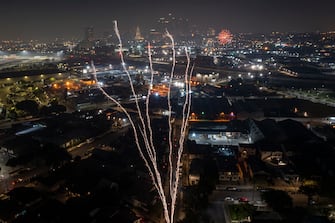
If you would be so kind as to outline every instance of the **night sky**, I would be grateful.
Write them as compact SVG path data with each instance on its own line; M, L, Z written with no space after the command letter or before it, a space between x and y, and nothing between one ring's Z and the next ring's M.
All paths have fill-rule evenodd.
M52 40L58 37L69 38L83 38L83 28L90 26L94 26L96 34L106 31L112 31L113 25L113 20L118 20L121 32L131 32L137 25L141 27L142 33L154 27L159 17L164 17L170 12L179 17L188 18L192 24L196 24L200 27L213 27L217 29L225 28L235 32L260 32L265 33L275 31L291 32L314 31L326 31L335 30L335 0L320 0L316 1L300 0L197 0L190 1L176 0L117 0L43 0L2 0L0 6L0 40L15 39L29 39Z

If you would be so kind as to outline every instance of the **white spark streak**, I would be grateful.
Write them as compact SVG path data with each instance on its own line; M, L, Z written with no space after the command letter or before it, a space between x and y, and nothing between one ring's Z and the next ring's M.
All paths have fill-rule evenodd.
M185 84L185 90L186 92L185 97L185 101L183 107L182 115L183 115L180 131L179 145L178 152L176 167L175 176L175 180L173 183L173 187L171 193L171 210L170 215L172 219L175 211L175 207L178 189L179 182L180 178L179 173L179 169L181 165L181 160L182 156L185 137L186 133L187 125L189 119L191 100L191 96L190 92L191 88L191 78L193 71L194 66L193 65L191 71L188 75L190 62L190 57L188 52L186 48L185 47L185 52L187 59L187 65L186 67L184 80Z
M153 77L154 73L152 60L151 47L150 43L148 43L148 55L150 70L151 76L149 85L148 90L146 101L146 111L147 125L149 128L150 144L153 151L154 157L156 157L155 146L154 148L153 137L153 132L151 127L151 123L149 113L149 103L151 92L151 87L153 84Z
M165 195L161 180L160 175L161 174L157 175L157 171L159 173L157 166L157 163L154 163L152 159L148 160L144 153L142 152L144 152L140 144L137 130L135 125L133 119L128 112L125 107L120 104L117 100L112 97L99 85L96 85L105 96L116 104L125 114L129 120L130 123L134 133L136 145L141 157L144 161L147 168L149 172L149 174L152 179L154 185L161 199L164 210L164 215L167 223L170 223L168 216L169 214ZM92 62L93 72L93 73L96 83L98 83L96 72L96 70L94 65ZM140 130L143 138L144 140L145 136L141 129ZM146 147L146 150L149 156L150 157L148 149ZM149 161L152 162L150 166Z
M121 38L117 24L117 21L114 21L114 29L119 42L120 49L120 57L122 66L128 77L128 78L132 93L135 99L135 102L139 118L141 122L142 128L142 130L144 135L143 139L145 144L145 147L148 153L148 155L154 166L154 170L159 173L157 166L155 150L153 146L150 146L150 143L148 138L146 128L152 129L150 125L147 126L144 120L141 110L139 106L138 97L135 91L131 77L129 72L127 68L126 69L126 64L124 58L123 51L123 47ZM160 175L156 175L156 180L160 181ZM147 104L149 103L149 99L147 99ZM146 109L148 110L148 105ZM150 121L147 122L150 123Z
M173 152L172 133L171 113L172 112L171 99L171 91L170 91L174 74L176 62L176 57L175 44L173 36L166 30L166 36L171 40L172 58L172 65L169 82L168 101L168 117L169 131L168 135L169 143L169 165L170 169L169 172L170 176L169 180L170 192L171 199L172 199L172 195L171 193L173 189L173 165L172 158Z
M157 162L157 157L153 139L153 131L151 125L151 121L149 113L149 107L151 91L151 87L153 83L153 77L154 73L151 50L151 45L148 43L148 57L150 65L151 76L145 103L145 116L143 115L139 105L139 101L132 82L131 76L125 64L122 46L122 42L116 21L114 21L114 30L119 42L120 57L123 69L127 75L132 94L135 98L136 108L140 122L139 128L136 128L134 119L128 112L124 106L118 101L109 95L101 86L97 84L97 86L105 96L116 104L128 118L134 133L136 145L141 157L144 161L154 185L158 193L163 206L163 212L166 223L174 223L174 217L175 209L179 180L180 180L179 171L187 127L188 120L190 115L191 97L190 91L191 87L191 79L194 65L189 73L190 63L190 58L187 49L184 50L187 58L187 64L184 77L186 94L182 112L182 121L180 129L180 135L177 156L177 160L173 160L172 126L172 120L171 116L172 112L171 97L171 88L175 70L176 62L176 53L174 40L171 34L166 30L166 36L171 40L172 56L172 65L169 82L169 87L167 103L168 103L168 120L169 128L168 132L169 164L169 175L167 183L169 184L169 191L165 191L163 185ZM97 83L98 83L95 66L92 64L94 77ZM143 140L144 145L141 146L139 134ZM171 201L171 207L168 206L169 201ZM168 201L167 197L169 193L170 197Z
M163 187L160 173L158 169L157 163L152 151L154 148L150 147L150 144L148 138L146 129L149 128L151 129L151 126L146 126L145 123L140 107L139 108L138 98L134 89L134 88L130 74L125 65L125 62L122 50L122 43L120 34L118 29L117 22L118 21L114 21L114 29L120 44L120 56L123 68L126 73L128 77L129 83L131 87L132 93L135 98L135 102L138 113L138 115L142 125L143 133L144 137L143 138L145 145L145 149L146 149L150 159L151 160L154 171L154 175L152 175L153 181L156 180L157 184L155 185L157 190L160 195L163 206L164 211L164 215L167 223L170 223L170 220L168 216L168 209L167 202ZM141 150L141 147L137 149Z

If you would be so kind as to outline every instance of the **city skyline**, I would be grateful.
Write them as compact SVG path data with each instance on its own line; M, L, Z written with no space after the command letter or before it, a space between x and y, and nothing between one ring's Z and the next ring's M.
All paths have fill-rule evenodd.
M223 28L231 30L233 33L242 32L268 33L273 31L286 32L298 32L331 31L335 29L335 16L331 11L335 4L332 0L322 0L317 3L299 0L291 1L272 1L258 0L246 2L239 0L234 2L213 0L205 1L192 1L192 5L187 1L154 1L150 0L136 1L129 0L118 2L102 0L96 1L79 1L75 0L69 1L62 0L55 2L47 2L38 0L28 1L14 0L2 3L0 14L1 23L0 27L2 31L0 35L0 40L18 39L27 40L31 39L46 40L52 40L56 38L63 38L67 39L83 37L83 29L90 26L94 27L96 33L113 32L113 20L118 20L120 29L124 33L135 32L136 26L140 27L144 34L150 29L155 27L159 18L166 17L170 12L177 18L181 17L189 19L190 26L197 25L201 29L212 27L218 30Z
M13 0L2 3L0 10L0 197L0 222L62 223L66 222L97 223L119 222L123 223L154 222L178 223L267 222L297 223L316 222L335 223L335 30L332 9L335 3L325 0L318 4L305 3L300 0L265 1L261 0L241 1L195 0L191 2L171 0L122 0L117 2L110 0L26 1Z

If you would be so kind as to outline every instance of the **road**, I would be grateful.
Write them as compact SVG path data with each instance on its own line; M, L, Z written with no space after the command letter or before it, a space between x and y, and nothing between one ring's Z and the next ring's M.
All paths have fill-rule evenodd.
M68 151L72 156L74 159L76 156L85 157L86 157L90 151L94 148L99 148L103 145L109 145L111 141L115 140L116 139L127 132L129 130L130 126L126 126L122 128L120 128L110 129L110 130L94 138L93 137L91 142L85 142L78 145L74 147L68 149Z
M260 192L255 190L250 187L246 187L242 188L242 187L235 191L221 190L214 190L212 194L209 197L209 205L207 211L208 215L210 216L214 223L231 223L231 219L229 214L228 207L231 204L236 204L240 203L239 200L241 197L246 198L250 202L261 202L261 197Z
M41 118L20 118L15 121L9 119L3 120L0 121L0 129L8 129L12 127L14 125L28 122L32 122L37 121L43 119Z
M226 216L225 212L226 213L227 212L225 209L224 205L224 201L215 201L210 203L207 210L207 214L211 217L211 220L215 223L226 223L230 222Z
M247 200L249 201L261 201L261 199L260 192L252 189L241 189L236 191L220 190L214 190L209 198L209 201L212 202L219 201L223 201L228 197L235 199L233 200L237 200L242 197L249 199Z

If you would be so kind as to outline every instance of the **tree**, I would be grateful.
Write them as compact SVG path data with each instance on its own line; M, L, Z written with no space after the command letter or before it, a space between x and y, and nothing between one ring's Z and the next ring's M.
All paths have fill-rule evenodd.
M252 215L254 211L254 207L248 204L239 204L237 205L230 205L229 208L230 215L232 220L238 221L242 221L246 219Z
M49 115L53 113L62 113L66 111L66 107L64 105L56 104L52 104L49 106L43 106L40 110L40 114L43 115Z
M307 195L308 199L308 204L311 200L312 202L312 197L317 194L318 194L320 190L319 186L317 182L313 180L305 180L301 186L300 185L299 191L306 195Z
M30 115L34 115L33 116L38 114L38 105L36 101L32 100L24 100L20 102L19 102L15 105L16 109L22 110L23 111Z
M43 155L48 165L52 165L57 166L60 164L71 160L71 155L64 149L54 144L48 143L43 148Z
M269 206L273 208L273 210L280 212L282 212L286 209L292 208L293 204L292 199L288 194L287 192L279 190L271 190L264 192L262 195L262 199L264 199Z
M8 112L8 118L13 119L14 120L18 117L17 112L16 112L14 107L12 107Z

